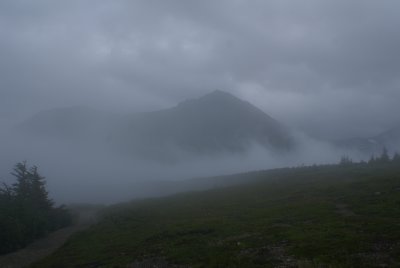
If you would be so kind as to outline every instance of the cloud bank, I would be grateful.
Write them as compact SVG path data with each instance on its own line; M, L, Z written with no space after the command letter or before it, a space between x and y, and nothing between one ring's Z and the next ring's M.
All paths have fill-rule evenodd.
M279 120L317 136L332 138L375 134L398 123L400 92L399 88L400 58L398 51L400 36L398 32L400 2L392 0L321 1L317 0L297 1L278 0L264 1L221 0L217 1L140 0L92 1L7 0L0 3L0 119L2 123L11 123L37 111L54 107L74 105L86 105L125 112L148 111L172 106L182 100L199 96L216 89L229 91L255 104Z

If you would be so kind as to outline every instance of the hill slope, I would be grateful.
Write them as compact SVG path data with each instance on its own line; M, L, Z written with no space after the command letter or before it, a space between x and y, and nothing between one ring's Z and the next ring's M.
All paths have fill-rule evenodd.
M121 152L136 156L160 160L165 159L174 159L177 154L192 155L203 155L227 153L243 153L254 145L260 145L270 150L279 151L286 151L293 148L294 141L287 129L262 111L249 103L241 100L228 93L220 91L215 91L200 98L186 101L172 108L158 111L121 116L113 115L83 107L60 108L42 112L34 116L22 124L20 128L28 135L65 140L71 140L82 143L97 141L99 145L116 147Z
M74 237L54 254L33 267L154 267L221 267L316 267L323 264L332 267L396 267L400 265L400 230L398 220L400 216L400 163L382 163L373 165L361 164L296 168L247 173L241 175L253 182L239 186L202 192L195 192L177 195L166 198L143 200L111 207L103 213L103 218L98 224Z
M363 152L370 154L376 154L381 152L384 147L385 147L392 151L400 150L400 125L379 134L375 136L366 138L361 138L361 137L342 140L336 142L335 144L343 148L352 149L356 149Z
M121 131L118 139L124 148L136 152L160 155L164 152L173 149L196 154L203 154L227 152L244 152L252 145L257 144L272 150L290 150L293 146L293 140L288 130L279 123L260 110L249 103L241 100L228 93L220 91L215 91L200 98L186 101L170 109L149 113L137 115L131 118L129 126Z
M398 125L398 126L391 129L382 133L376 137L375 138L378 142L388 147L398 146L396 147L399 148L400 148L400 125Z

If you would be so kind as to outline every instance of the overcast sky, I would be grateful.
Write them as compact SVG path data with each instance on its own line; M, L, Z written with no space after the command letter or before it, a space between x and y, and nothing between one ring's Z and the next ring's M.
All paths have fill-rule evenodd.
M82 105L123 112L149 111L172 106L183 100L200 96L216 89L225 90L251 102L288 126L299 128L323 137L368 136L400 123L400 1L396 0L331 0L277 1L237 0L144 0L140 1L128 0L67 0L63 1L47 0L1 0L0 5L0 123L7 123L22 119L36 111L61 106Z

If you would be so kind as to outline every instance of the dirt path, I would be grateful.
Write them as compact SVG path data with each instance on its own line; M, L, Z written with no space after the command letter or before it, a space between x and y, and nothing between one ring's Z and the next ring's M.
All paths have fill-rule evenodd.
M13 268L26 267L34 262L39 260L45 257L53 252L58 248L63 245L66 241L72 234L76 232L84 229L88 227L95 222L95 218L96 210L86 210L79 213L79 218L78 223L73 226L61 229L56 231L41 239L36 241L25 248L15 252L0 256L0 268Z

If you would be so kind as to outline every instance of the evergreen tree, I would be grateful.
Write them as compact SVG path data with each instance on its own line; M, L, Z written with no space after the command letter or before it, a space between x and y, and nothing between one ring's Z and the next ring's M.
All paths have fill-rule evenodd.
M20 220L18 207L16 204L15 191L14 193L13 188L4 183L0 187L0 250L0 254L14 250L20 248L24 243L24 228Z
M22 162L20 162L16 164L11 175L15 176L17 181L13 185L13 190L20 201L29 200L30 188L29 174L28 169L26 165L26 161Z
M38 173L38 169L37 166L33 166L30 170L29 174L30 178L31 188L31 202L33 202L37 208L42 209L48 210L52 208L53 204L52 200L49 199L47 190L45 188L45 177L43 177Z
M13 189L15 193L17 199L22 203L28 202L30 206L32 206L37 209L43 209L47 210L52 208L53 202L49 199L47 190L45 188L45 178L41 176L38 172L37 166L34 166L28 169L25 161L15 164L14 170L11 174L17 178L17 182L13 184Z
M342 156L339 164L342 165L351 165L353 162L351 158L350 159L347 155L343 155L345 156Z
M379 162L382 163L389 163L390 161L390 159L387 148L385 147L384 146L381 156L379 158Z
M68 225L72 224L72 217L68 210L64 207L54 207L52 200L48 198L48 193L45 187L45 178L40 175L36 166L28 168L25 161L16 164L11 174L16 178L16 182L10 187L6 184L0 185L0 254L12 251L22 247L31 242L35 239L44 235L49 232Z
M374 155L371 155L370 160L369 158L368 164L370 164L371 165L376 163L376 160Z

